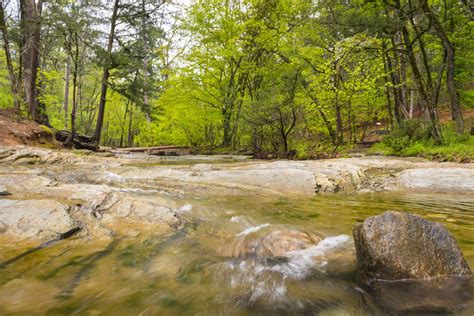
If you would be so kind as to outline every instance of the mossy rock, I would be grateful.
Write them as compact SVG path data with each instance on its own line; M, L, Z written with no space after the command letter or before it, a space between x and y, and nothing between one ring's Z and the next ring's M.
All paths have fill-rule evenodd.
M53 136L54 134L53 132L48 126L44 125L39 125L39 126L44 133L50 136Z

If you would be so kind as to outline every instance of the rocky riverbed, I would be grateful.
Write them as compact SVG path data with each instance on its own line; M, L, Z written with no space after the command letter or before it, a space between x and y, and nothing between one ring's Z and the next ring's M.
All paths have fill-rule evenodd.
M356 247L351 232L355 225L387 210L407 211L444 224L459 243L469 265L474 263L472 232L474 228L474 164L437 163L415 159L368 157L310 161L257 161L244 156L206 156L160 157L142 154L75 152L22 147L0 147L0 314L57 313L95 313L170 314L202 312L235 314L250 313L375 314L385 315L384 306L394 310L414 310L422 305L437 311L456 307L455 313L468 316L474 309L469 280L461 284L455 279L448 280L455 290L446 292L434 283L426 281L377 283L371 287L378 293L375 297L356 278ZM410 245L410 236L405 236L405 244ZM434 290L435 296L422 296ZM425 247L421 241L416 249Z
M379 157L370 157L309 161L254 161L241 156L203 156L167 158L135 154L121 154L59 151L26 147L0 147L0 190L5 197L0 203L0 231L22 238L36 238L47 239L76 226L84 228L83 233L91 235L112 235L116 232L135 234L133 226L153 225L154 229L173 230L185 224L181 214L183 205L178 205L173 196L247 195L312 196L319 194L351 194L387 191L474 193L474 164L441 163L410 159ZM152 199L138 195L140 191L157 192ZM12 209L22 209L14 214Z

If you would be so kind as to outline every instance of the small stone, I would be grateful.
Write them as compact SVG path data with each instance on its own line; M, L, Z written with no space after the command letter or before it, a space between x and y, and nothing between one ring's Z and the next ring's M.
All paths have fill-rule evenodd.
M11 193L7 191L7 190L4 186L0 185L0 196L6 196L11 195Z

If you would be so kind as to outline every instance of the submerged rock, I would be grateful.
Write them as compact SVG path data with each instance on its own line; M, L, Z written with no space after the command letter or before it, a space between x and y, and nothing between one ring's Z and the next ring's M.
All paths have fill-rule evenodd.
M231 245L223 248L223 255L235 258L255 257L262 258L273 258L284 257L288 252L305 249L315 245L322 240L320 237L312 234L291 229L276 230L264 229L270 225L266 224L247 230L236 236Z
M406 213L389 211L377 216L370 217L361 224L355 226L353 232L358 263L358 276L365 283L370 283L375 280L422 279L437 277L470 275L471 271L464 258L454 238L444 226L438 223L434 223L417 216Z
M266 256L280 257L285 256L285 254L291 251L301 250L318 243L322 239L318 236L309 234L309 233L292 230L279 230L271 232L262 238L261 245L260 253Z
M57 238L60 234L75 228L74 222L68 213L69 207L56 201L48 200L0 200L0 232L9 234L18 238L27 238L50 239Z
M318 235L285 227L277 227L266 224L248 228L229 240L220 250L221 255L232 259L233 264L251 267L256 267L256 271L265 271L278 272L286 277L295 278L304 278L315 272L320 273L337 275L352 274L356 268L356 260L353 239L346 235L332 236L324 238Z

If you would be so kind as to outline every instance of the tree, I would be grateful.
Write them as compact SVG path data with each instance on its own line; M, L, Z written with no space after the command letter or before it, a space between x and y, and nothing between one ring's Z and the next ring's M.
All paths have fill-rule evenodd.
M421 7L428 17L432 24L434 31L441 41L446 55L446 80L447 86L450 96L450 102L453 119L455 121L457 133L462 134L464 133L464 121L462 115L458 93L455 80L455 51L452 43L449 39L444 29L436 16L430 7L427 0L421 0Z
M18 87L17 78L13 68L13 64L11 55L9 38L6 18L5 11L5 6L3 2L0 5L0 29L2 33L3 44L6 60L10 81L11 92L13 97L14 104L14 108L16 115L20 114L20 96L18 91Z
M41 17L43 5L43 0L21 0L20 3L22 23L21 21L23 38L22 49L23 58L22 59L24 96L28 111L30 117L40 122L45 123L48 121L44 114L44 109L40 109L40 105L38 101L38 87L37 85L39 62L40 55Z
M114 41L116 25L120 0L114 0L113 10L110 25L110 29L108 37L108 41L105 59L103 63L103 69L100 98L99 109L96 126L94 137L94 141L97 146L100 142L104 119L105 110L107 94L108 82L110 71L112 64L111 55Z

